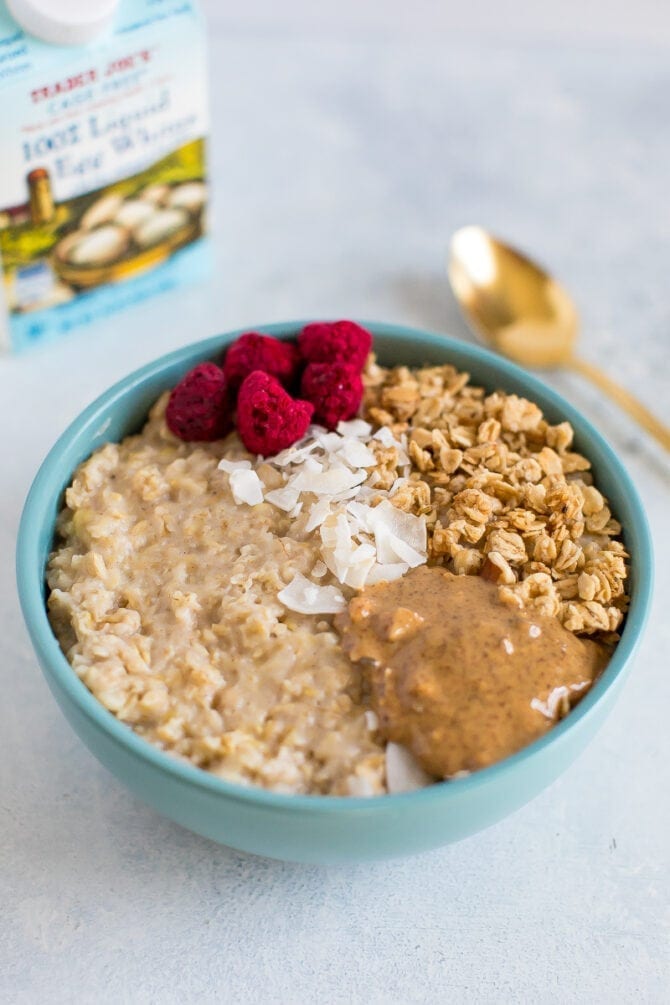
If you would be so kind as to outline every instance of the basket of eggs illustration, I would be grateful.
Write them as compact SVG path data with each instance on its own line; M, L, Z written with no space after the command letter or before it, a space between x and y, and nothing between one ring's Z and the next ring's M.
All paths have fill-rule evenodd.
M207 190L204 182L198 179L177 184L151 184L128 198L118 193L109 193L94 201L81 216L77 229L70 232L59 241L54 250L54 266L61 279L71 285L82 289L127 278L154 267L179 248L191 242L202 233Z

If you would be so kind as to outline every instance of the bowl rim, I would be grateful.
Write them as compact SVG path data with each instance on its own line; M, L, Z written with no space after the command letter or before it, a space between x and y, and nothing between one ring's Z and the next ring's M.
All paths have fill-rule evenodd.
M637 549L633 557L637 579L622 636L604 673L571 713L542 737L501 761L463 778L433 784L410 792L361 797L281 793L259 787L231 782L181 760L140 737L97 700L69 664L52 631L43 598L44 574L34 527L43 525L49 518L47 508L53 498L55 481L61 492L62 470L60 456L72 440L119 400L176 363L188 364L215 352L245 331L257 330L279 337L293 337L308 321L298 320L236 329L178 348L136 369L101 394L72 421L50 449L37 472L24 505L17 538L16 565L18 591L24 619L44 675L65 692L76 708L113 742L178 781L230 800L262 807L314 813L348 811L364 813L407 808L408 804L429 804L503 780L523 764L550 748L559 748L580 723L590 718L604 697L627 672L650 614L654 574L652 540L647 519L638 491L613 448L577 408L532 373L482 347L443 334L406 325L363 320L358 321L374 334L394 341L417 340L448 355L451 351L494 369L503 389L507 378L525 386L524 392L544 409L547 403L577 427L578 437L595 444L634 514Z

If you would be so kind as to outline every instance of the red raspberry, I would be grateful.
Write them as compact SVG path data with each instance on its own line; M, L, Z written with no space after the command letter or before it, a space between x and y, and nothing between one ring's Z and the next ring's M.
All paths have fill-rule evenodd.
M320 322L307 325L297 337L298 345L303 357L309 362L343 362L362 370L372 344L372 336L368 331L352 321L342 320L335 322Z
M299 353L296 344L254 332L249 332L239 337L228 349L223 360L223 370L231 390L236 392L245 378L253 371L259 370L276 377L285 387L290 387L295 381L299 364Z
M310 423L314 409L309 402L293 399L274 377L261 371L255 371L244 379L239 391L237 405L237 426L240 437L246 448L252 453L270 456L292 445L304 435Z
M363 384L358 368L345 363L337 362L333 363L311 362L307 366L303 374L301 385L301 395L315 406L314 420L329 429L334 429L340 420L348 420L355 416L360 406L363 395Z
M171 392L166 411L166 421L169 429L176 436L185 441L212 441L222 437L232 428L232 416L225 377L221 369L213 363L208 362L198 365L186 374Z

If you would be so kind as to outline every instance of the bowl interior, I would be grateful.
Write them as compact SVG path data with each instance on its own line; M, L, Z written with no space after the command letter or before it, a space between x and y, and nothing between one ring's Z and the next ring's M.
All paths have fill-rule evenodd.
M52 633L45 608L45 566L52 547L55 520L62 503L63 494L77 465L105 442L116 441L141 428L148 411L160 393L173 386L188 369L202 360L216 359L227 343L237 338L239 330L180 349L131 374L92 403L63 434L47 456L33 484L23 513L17 547L17 571L20 599L31 638L48 677L51 673L74 701L125 744L131 744L140 755L160 763L164 770L242 799L270 802L349 803L363 808L378 800L373 799L288 796L237 786L180 763L140 739L97 702L69 666ZM430 798L432 792L478 784L478 779L511 769L535 750L557 741L578 719L584 717L623 670L636 647L649 610L653 577L651 539L642 504L635 488L612 448L578 411L538 379L484 349L439 335L404 327L364 322L374 335L374 348L381 363L414 365L448 363L470 373L473 381L491 391L498 388L535 400L551 423L569 420L575 429L575 448L590 458L597 484L609 498L615 517L622 523L624 540L631 557L631 604L621 639L603 676L569 716L538 741L504 761L467 778L406 795L384 797L384 801ZM260 330L285 338L294 337L305 322L293 322L284 324L260 326Z

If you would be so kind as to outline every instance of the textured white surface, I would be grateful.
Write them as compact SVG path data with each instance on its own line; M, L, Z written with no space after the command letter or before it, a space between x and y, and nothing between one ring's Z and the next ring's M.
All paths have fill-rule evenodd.
M601 44L554 45L536 23L537 45L527 44L533 27L507 24L504 44L464 32L456 45L444 31L433 39L428 22L407 41L390 18L376 27L368 13L359 32L353 3L342 5L341 32L314 16L305 32L218 12L212 34L217 277L210 285L139 307L30 356L0 362L0 636L2 640L0 726L0 1000L14 1003L275 1002L665 1002L670 974L669 839L670 575L670 462L578 378L549 377L608 434L641 488L653 527L659 566L653 621L623 699L589 750L550 790L501 825L456 846L411 860L362 867L318 869L256 860L215 846L158 817L126 793L93 759L66 726L36 666L18 612L11 561L20 507L37 465L59 431L107 384L161 352L228 327L299 316L355 315L403 321L464 335L445 285L441 266L448 234L462 223L478 220L545 256L575 292L584 320L585 352L670 418L667 178L670 172L667 53L659 45L621 44L608 21ZM406 4L387 3L400 17ZM666 14L657 35L669 34ZM598 26L589 14L589 39Z

